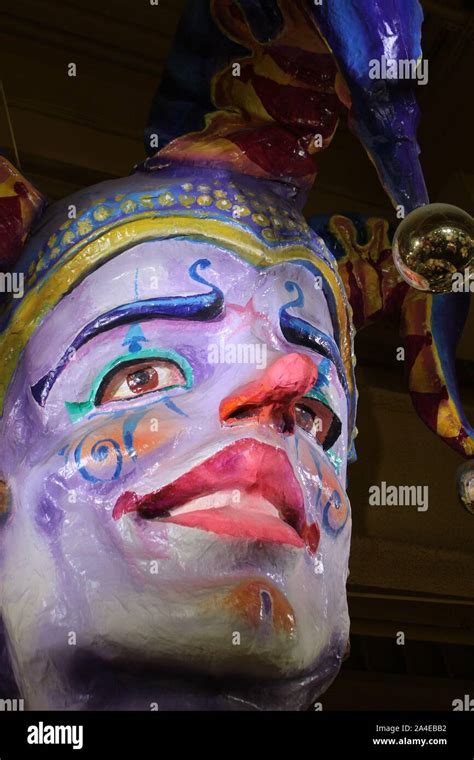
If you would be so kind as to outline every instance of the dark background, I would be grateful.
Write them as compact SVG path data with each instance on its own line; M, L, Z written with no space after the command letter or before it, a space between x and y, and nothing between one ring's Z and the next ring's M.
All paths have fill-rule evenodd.
M334 686L322 697L323 709L451 709L452 700L474 695L474 518L459 505L453 482L459 458L425 429L413 411L404 384L403 363L396 361L396 349L401 342L395 329L377 325L357 336L358 380L360 391L358 461L350 470L350 493L354 520L349 597L352 625L352 652ZM144 0L12 0L0 14L0 73L23 172L51 199L61 198L82 187L129 173L133 165L143 157L142 133L153 94L158 83L185 0L160 0L157 7ZM474 212L473 91L474 14L464 0L424 0L423 50L429 62L429 84L417 88L422 114L419 136L422 162L431 200L452 203ZM331 148L319 157L319 177L307 204L307 214L353 211L382 216L395 223L393 211L362 148L342 122ZM367 488L384 480L389 484L429 484L429 511L422 513L411 507L369 507ZM473 368L474 318L470 319L458 352L463 398L473 419ZM4 103L0 103L0 145L13 148ZM67 64L76 62L78 77L67 77ZM405 633L405 646L395 644L399 631Z

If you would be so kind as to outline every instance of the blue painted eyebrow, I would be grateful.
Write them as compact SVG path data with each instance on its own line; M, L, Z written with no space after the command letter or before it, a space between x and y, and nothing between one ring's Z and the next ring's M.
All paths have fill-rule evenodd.
M304 297L303 292L298 284L294 282L287 282L285 286L288 292L295 290L297 294L296 299L282 306L279 311L280 327L283 335L288 342L308 348L328 359L334 364L340 381L349 403L350 396L344 364L338 346L332 338L302 318L294 316L287 312L290 307L297 308L304 305Z
M102 333L116 327L140 320L157 319L167 319L201 321L207 321L215 318L222 313L224 305L224 297L222 291L202 278L197 272L197 268L205 268L210 266L210 261L206 259L197 260L190 268L189 273L193 280L209 286L211 290L206 293L185 296L165 297L153 299L138 300L127 304L122 305L103 314L85 326L66 350L56 366L31 387L32 396L38 404L43 407L54 384L68 364L72 352L77 350L86 343Z

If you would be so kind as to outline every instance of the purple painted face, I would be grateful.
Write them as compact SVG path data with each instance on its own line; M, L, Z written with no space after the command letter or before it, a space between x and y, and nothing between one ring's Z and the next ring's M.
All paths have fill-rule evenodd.
M12 509L1 531L0 610L7 631L16 681L30 709L77 708L210 708L302 707L318 696L336 674L347 640L349 626L345 593L351 522L345 489L348 427L347 403L329 308L317 277L301 263L287 261L262 270L217 246L185 239L142 242L102 265L59 302L29 340L8 393L3 423L1 465L12 494Z

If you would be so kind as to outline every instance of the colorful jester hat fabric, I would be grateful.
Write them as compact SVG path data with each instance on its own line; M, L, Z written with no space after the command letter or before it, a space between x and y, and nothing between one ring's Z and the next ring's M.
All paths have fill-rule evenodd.
M324 274L336 334L345 367L354 423L355 396L349 299L357 328L382 315L403 322L410 390L417 411L430 428L461 454L474 454L474 434L461 410L454 371L454 350L467 314L467 295L432 296L410 290L398 277L392 262L388 224L382 220L338 216L314 221L312 230L300 212L316 174L315 156L330 144L341 115L347 112L350 126L365 147L391 200L409 211L428 202L415 139L418 115L413 81L370 78L371 61L415 61L419 60L422 13L417 0L333 0L319 4L310 0L192 0L182 18L164 77L153 103L145 140L149 156L129 178L103 183L56 204L41 216L44 201L7 162L3 162L0 190L1 261L25 277L25 294L4 306L0 337L3 364L0 379L1 404L26 342L46 314L86 274L138 241L177 236L211 240L261 267L287 259L301 259ZM331 254L321 238L328 240Z

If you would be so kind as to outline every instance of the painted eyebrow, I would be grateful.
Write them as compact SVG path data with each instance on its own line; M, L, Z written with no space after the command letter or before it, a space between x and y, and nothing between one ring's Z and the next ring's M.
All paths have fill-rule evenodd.
M153 319L168 319L198 321L208 321L214 319L222 313L224 306L224 297L222 291L205 280L197 273L197 267L204 268L211 265L207 259L202 259L194 263L189 270L190 277L195 280L211 287L211 292L186 296L179 296L140 300L122 305L103 314L85 326L66 350L55 367L30 388L33 397L39 406L43 407L56 381L62 373L70 360L71 352L77 351L83 345L97 336L116 327L138 321Z
M287 341L293 344L305 347L321 355L331 361L335 367L340 381L348 400L350 396L344 364L337 344L331 337L304 319L288 314L288 308L293 307L297 308L303 305L303 292L297 283L287 281L286 286L287 291L296 290L298 295L295 300L284 305L280 309L279 313L280 327L283 335Z

